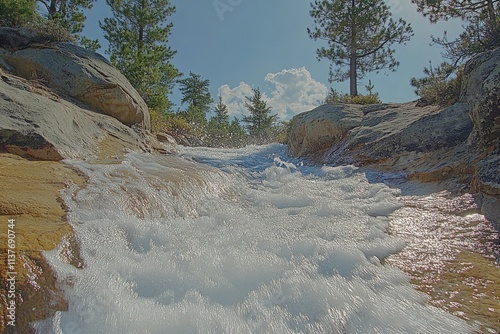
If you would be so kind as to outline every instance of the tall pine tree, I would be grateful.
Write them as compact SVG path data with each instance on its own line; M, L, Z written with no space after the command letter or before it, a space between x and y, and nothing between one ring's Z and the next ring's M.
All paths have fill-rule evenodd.
M277 115L271 115L271 108L263 98L262 94L258 88L253 89L253 97L246 97L247 101L245 104L246 108L250 111L250 116L244 116L242 120L244 123L248 123L246 127L250 136L255 140L257 144L262 144L270 140L272 136L272 132L274 124L277 120Z
M188 104L187 116L188 120L200 124L206 124L206 115L210 110L210 105L213 101L209 91L209 87L210 81L207 79L203 79L200 75L190 72L189 77L178 81L180 85L179 89L183 95L182 102Z
M441 38L432 37L433 42L444 47L445 51L444 57L452 61L453 65L455 65L478 53L496 48L500 46L500 2L497 0L469 0L465 1L451 0L412 0L417 6L418 10L433 23L443 20L447 20L451 18L460 18L466 22L465 30L454 40L450 41L446 34Z
M113 64L123 73L144 99L148 107L164 112L171 110L171 103L168 96L172 91L176 78L180 76L179 71L172 65L171 60L176 52L168 46L169 38L173 24L166 21L175 11L175 7L167 0L106 0L112 11L114 17L105 19L100 25L105 34L105 38L109 41L109 47L107 51Z
M222 101L222 97L223 96L219 95L219 99L217 104L214 109L215 116L212 118L216 124L220 125L229 126L229 115L227 105Z
M390 47L395 43L404 43L409 40L413 33L411 26L401 19L397 21L393 20L388 6L381 0L315 0L312 4L310 14L315 22L313 29L308 29L308 34L313 40L326 40L328 46L319 48L317 52L318 60L325 58L331 61L330 70L330 82L350 80L350 96L358 96L357 85L357 80L363 78L366 73L383 69L395 70L399 63L394 56L394 50Z

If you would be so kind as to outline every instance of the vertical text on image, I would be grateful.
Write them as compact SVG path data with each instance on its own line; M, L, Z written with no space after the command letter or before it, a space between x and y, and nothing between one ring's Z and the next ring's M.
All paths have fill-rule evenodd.
M7 326L15 327L16 313L16 278L17 274L16 269L16 236L15 227L16 223L15 219L9 219L7 226L7 258L6 262L7 268L6 275L7 301L6 314L7 322Z

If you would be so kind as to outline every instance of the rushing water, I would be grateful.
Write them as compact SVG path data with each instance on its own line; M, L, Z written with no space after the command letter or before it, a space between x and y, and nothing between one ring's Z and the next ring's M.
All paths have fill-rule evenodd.
M106 165L70 162L90 179L85 189L74 189L65 194L71 220L81 246L82 270L63 262L58 251L46 255L59 275L69 302L69 309L36 326L40 333L452 333L467 333L472 331L464 321L426 303L426 297L412 287L406 274L380 262L386 257L401 250L404 245L402 241L387 234L388 215L401 206L396 191L381 183L369 182L366 175L354 167L311 167L287 157L285 147L278 145L233 150L199 149L182 149L182 158L129 153L121 164Z

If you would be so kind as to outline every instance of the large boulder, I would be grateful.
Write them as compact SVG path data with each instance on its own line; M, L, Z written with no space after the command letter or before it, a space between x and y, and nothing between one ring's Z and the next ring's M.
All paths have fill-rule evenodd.
M33 86L26 80L11 75L3 74L0 81L0 151L8 152L24 157L37 160L60 160L65 158L84 159L97 157L99 153L98 143L108 137L118 140L123 147L136 148L144 148L143 140L134 130L109 116L89 111L60 98L41 86Z
M15 49L19 48L26 47L34 43L41 43L45 42L44 39L31 30L26 28L18 28L4 27L0 27L0 48L9 49Z
M3 52L2 57L6 63L14 69L16 75L32 81L38 81L56 91L60 94L80 101L90 108L111 116L129 126L141 123L145 129L150 129L150 117L148 109L144 101L126 78L101 55L68 43L59 43L54 45L46 46L37 45L9 52Z
M423 153L450 148L467 139L472 129L472 124L469 118L467 105L462 103L440 110L435 107L416 107L413 102L405 104L385 104L368 106L350 105L325 105L308 112L298 115L294 118L290 135L289 152L292 156L301 156L314 155L317 159L320 152L322 162L335 163L351 163L365 165L374 162L391 160L396 161L403 155Z
M363 115L360 109L354 106L337 104L323 105L309 112L302 113L294 117L288 143L289 153L293 156L303 156L313 154L325 150L331 146L344 138L349 130L360 125Z
M388 109L380 110L366 114L361 126L352 130L348 149L356 150L355 155L361 163L364 158L373 161L392 158L393 160L408 153L421 153L432 152L444 148L450 148L467 139L472 129L472 125L468 115L468 110L466 105L462 103L440 110L433 107L419 108L412 103L398 105L391 105Z

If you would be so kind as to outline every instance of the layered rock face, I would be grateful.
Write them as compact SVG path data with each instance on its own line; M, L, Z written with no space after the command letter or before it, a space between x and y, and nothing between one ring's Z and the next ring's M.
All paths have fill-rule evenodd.
M439 108L434 106L418 107L414 103L400 104L386 104L367 106L341 105L325 105L308 112L298 115L294 118L289 143L289 153L293 156L300 157L307 156L323 163L368 166L386 171L404 172L408 177L428 181L458 180L470 186L471 191L493 196L485 199L484 206L499 207L500 182L500 48L477 56L467 63L464 72L464 80L462 84L462 95L459 102L446 108ZM500 217L493 217L497 222Z
M11 75L3 74L0 81L0 147L7 152L31 159L56 161L66 158L79 158L84 159L98 156L98 143L109 135L118 138L132 147L143 147L140 136L129 127L111 117L90 111L69 102L42 87L34 87L27 81Z
M333 163L351 163L363 165L378 161L397 163L396 159L409 154L417 154L453 147L458 143L466 140L472 129L472 124L468 116L467 106L463 102L439 111L436 107L415 107L413 102L408 104L387 104L367 106L341 105L325 105L295 117L290 137L289 150L291 155L296 156L313 155L323 161Z
M108 138L120 143L114 146L130 149L145 149L149 142L156 140L147 134L150 127L150 117L148 109L144 101L124 76L101 55L67 43L43 43L34 34L25 29L0 28L0 150L31 159L56 161L66 158L96 158L99 154L98 143ZM166 152L173 150L158 144L154 144Z

